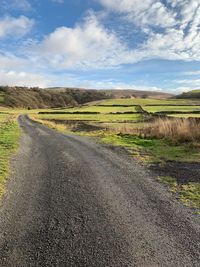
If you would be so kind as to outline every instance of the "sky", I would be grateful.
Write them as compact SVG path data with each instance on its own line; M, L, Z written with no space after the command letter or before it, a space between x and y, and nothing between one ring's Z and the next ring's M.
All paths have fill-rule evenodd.
M0 0L0 84L14 86L32 86L47 87L62 86L98 89L130 89L160 91L178 93L194 89L200 89L200 0L41 0Z

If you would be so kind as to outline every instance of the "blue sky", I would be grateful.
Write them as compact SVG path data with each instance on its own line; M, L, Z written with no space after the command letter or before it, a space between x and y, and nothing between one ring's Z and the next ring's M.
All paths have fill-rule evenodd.
M0 85L18 85L48 87L53 86L63 86L107 89L130 89L164 91L176 93L200 88L200 0L83 0L0 0Z

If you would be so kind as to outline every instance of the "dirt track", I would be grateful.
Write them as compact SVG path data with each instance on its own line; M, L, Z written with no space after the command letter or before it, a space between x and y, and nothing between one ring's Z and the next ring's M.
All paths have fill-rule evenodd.
M21 142L21 148L13 162L14 172L8 183L8 191L1 204L0 211L0 266L26 266L96 266L114 266L143 266L147 267L166 266L199 266L200 256L199 240L200 242L199 219L192 215L167 192L163 186L154 181L146 169L142 167L123 151L111 149L82 137L61 134L31 121L26 116L20 116L20 123L24 133Z

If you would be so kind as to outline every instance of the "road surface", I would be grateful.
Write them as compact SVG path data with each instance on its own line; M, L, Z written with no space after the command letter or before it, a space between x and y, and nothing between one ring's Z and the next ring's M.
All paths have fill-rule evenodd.
M0 211L0 266L17 266L21 267L38 266L84 266L107 267L138 266L152 267L161 266L200 266L199 231L199 219L191 214L161 185L154 180L145 168L141 166L122 150L104 146L87 138L62 134L31 121L25 116L21 116L19 121L24 133L22 138L20 151L13 161L13 173L9 180L7 193L1 202Z

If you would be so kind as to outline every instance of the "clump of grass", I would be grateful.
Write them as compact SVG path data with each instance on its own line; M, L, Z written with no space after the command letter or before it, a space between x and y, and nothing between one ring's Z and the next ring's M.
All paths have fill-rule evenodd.
M9 160L11 155L15 152L18 145L18 141L20 134L20 129L16 121L15 117L11 116L7 119L7 120L0 124L0 195L4 194L5 188L5 182L9 174L10 168Z
M163 138L172 140L176 142L199 142L200 140L200 125L196 120L188 119L177 118L169 119L168 118L164 119L158 118L153 122L148 124L144 127L139 129L139 134L144 136L145 137L152 137L156 138L163 139Z
M158 181L165 184L169 186L172 192L177 193L179 196L180 201L185 205L196 209L200 211L200 183L191 182L187 184L179 185L178 184L175 178L168 176L161 176L157 178Z
M159 176L157 179L158 181L169 186L170 186L171 191L173 192L177 192L177 187L178 185L176 179L172 177L168 176Z
M196 183L192 182L185 185L182 185L182 186L179 191L180 195L180 198L183 203L188 206L192 206L194 208L200 209L200 183Z
M37 116L31 115L33 116L30 116L32 120L33 120L50 128L53 129L63 132L66 132L67 130L66 126L65 125L61 123L57 123L52 121L46 120L42 120L37 117Z

